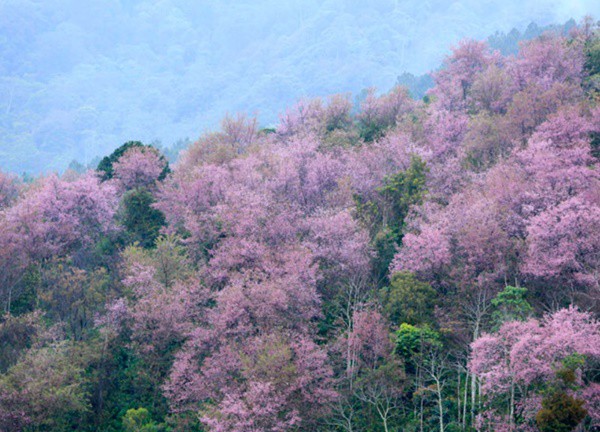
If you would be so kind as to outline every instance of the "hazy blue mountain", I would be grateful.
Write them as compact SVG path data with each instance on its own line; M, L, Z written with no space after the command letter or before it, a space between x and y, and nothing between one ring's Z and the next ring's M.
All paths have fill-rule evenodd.
M522 38L527 36L528 24L533 21L542 26L588 15L600 16L600 2L533 0L495 2L480 0L350 0L298 1L264 0L213 1L183 0L0 0L0 169L35 172L64 169L73 158L85 163L129 140L160 141L167 145L187 137L194 139L204 130L215 127L226 112L244 111L258 115L262 124L275 123L281 110L299 98L343 92L357 92L372 85L387 90L406 72L415 74L413 91L419 96L428 83L418 76L439 65L450 46L465 37L480 38L493 34L506 45L502 50L515 50L518 35L510 30L517 27Z

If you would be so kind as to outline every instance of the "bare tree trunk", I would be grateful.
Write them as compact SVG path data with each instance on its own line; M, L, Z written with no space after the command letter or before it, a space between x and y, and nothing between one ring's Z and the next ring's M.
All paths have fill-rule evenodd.
M470 417L470 422L471 426L473 424L473 420L475 416L476 399L477 389L477 378L474 374L471 377L471 396ZM477 336L475 336L474 340L475 340Z
M389 409L379 410L378 408L378 411L383 423L384 429L385 432L389 432L388 423L388 413Z
M7 302L5 306L5 312L10 315L12 304L14 291L16 286L22 281L25 276L26 271L22 268L20 276L13 280L10 276L4 279L6 287L8 285L8 295Z
M346 371L350 392L354 387L354 370L357 358L357 354L353 348L350 337L353 327L353 320L354 312L362 306L367 288L367 284L364 278L360 275L355 275L349 279L345 285L343 300L339 306L339 316L346 326L347 341L346 352Z
M420 432L424 432L424 398L422 393L421 392L420 399L420 412L419 416ZM421 367L418 367L418 387L422 387L423 382L422 377L422 371Z
M444 432L445 428L444 421L443 392L446 382L447 374L449 370L446 363L447 355L442 355L438 352L430 352L429 357L426 361L427 373L435 385L434 389L429 389L436 395L437 399L439 422L439 431Z
M490 293L485 289L479 289L470 303L465 306L465 311L473 326L473 342L479 337L482 322L490 306L489 297L488 299ZM478 381L476 375L471 375L471 400L469 424L472 425L475 414L477 398L477 389Z
M462 427L463 431L466 428L467 420L466 418L468 401L468 388L469 376L468 369L466 374L465 381L464 394L463 405L463 418ZM470 379L473 379L472 375Z
M457 395L457 419L458 423L461 423L461 373L460 369L457 368L458 374Z
M420 432L423 432L424 430L424 400L423 395L421 395L420 400Z
M443 403L442 392L441 390L439 378L435 378L436 386L436 392L438 400L438 410L439 418L440 432L444 432L444 422L443 415L444 417Z
M5 311L9 316L10 314L11 305L12 297L12 286L9 286L8 293L8 297L7 304L5 310Z
M105 377L102 373L99 378L98 385L96 390L97 394L96 405L96 417L95 419L97 426L100 422L100 415L104 407L104 400L103 396ZM104 369L106 352L108 347L108 334L104 334L104 340L102 346L100 359L99 364L100 371Z
M355 413L354 407L351 401L345 397L341 397L331 405L331 409L334 415L331 418L327 423L328 425L333 426L336 430L340 428L346 432L354 432L353 421Z
M510 421L511 431L514 427L514 405L515 391L514 382L511 378L510 400L509 414L510 418Z

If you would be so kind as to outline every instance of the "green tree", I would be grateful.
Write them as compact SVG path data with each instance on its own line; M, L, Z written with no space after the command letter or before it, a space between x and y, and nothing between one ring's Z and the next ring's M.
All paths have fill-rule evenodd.
M56 259L50 262L43 274L44 283L38 295L39 305L46 313L46 317L62 324L68 337L74 340L83 340L94 328L94 316L100 311L110 289L109 280L106 269L102 268L88 271L76 267L70 260Z
M523 321L530 317L533 312L533 309L526 299L527 289L523 287L506 286L503 291L498 294L491 302L494 309L492 316L492 321L495 327L498 328L505 322L519 320Z
M411 363L417 357L429 350L442 348L441 337L439 333L427 326L418 327L407 323L402 323L395 334L396 340L395 350L397 354L404 358L407 363Z
M542 409L537 413L536 418L537 425L541 432L569 432L574 430L577 425L587 416L587 410L583 407L585 401L574 397L563 390L553 392L542 400Z
M425 183L428 170L425 163L420 157L413 155L409 166L407 170L399 172L386 178L383 186L377 190L384 200L382 211L383 224L390 227L397 244L400 244L405 220L412 206L418 205L422 203L425 191Z
M541 432L566 432L574 430L588 414L584 407L585 401L577 398L572 395L570 391L578 389L578 372L584 367L585 361L585 357L577 353L575 353L562 360L562 367L556 371L556 379L550 381L544 397L542 400L542 409L537 413L536 418L537 425Z
M373 200L366 200L358 195L354 197L357 218L365 225L370 232L374 249L376 253L373 262L373 271L377 281L383 284L387 282L389 266L395 254L397 246L401 245L406 218L411 208L422 203L426 191L425 187L426 177L428 170L425 163L420 157L413 155L408 168L385 178L383 186L377 189L377 198Z
M89 400L90 383L85 371L93 356L89 356L75 344L67 341L50 343L48 346L31 348L20 357L17 363L10 367L6 373L0 376L0 394L17 395L21 401L20 408L30 420L32 430L47 430L58 431L75 430L81 423L90 409Z
M160 233L160 229L165 225L165 218L163 213L151 206L156 201L149 190L138 188L125 193L121 203L121 222L127 231L127 241L130 243L138 242L142 247L149 247L153 246Z
M391 277L390 286L386 287L381 290L381 296L384 309L392 322L397 323L403 322L414 325L428 323L432 321L432 314L436 296L436 292L428 283L420 281L411 272L401 272L395 274Z
M153 421L149 412L146 408L141 407L137 409L129 409L126 413L123 418L123 428L125 432L154 432L159 430L155 422Z
M596 34L591 37L585 44L585 57L584 70L588 76L592 76L600 74L600 34Z
M375 236L372 241L372 245L375 253L372 263L373 271L377 281L379 281L380 285L385 285L388 280L388 273L390 264L397 251L397 241L396 237L390 228L385 225Z

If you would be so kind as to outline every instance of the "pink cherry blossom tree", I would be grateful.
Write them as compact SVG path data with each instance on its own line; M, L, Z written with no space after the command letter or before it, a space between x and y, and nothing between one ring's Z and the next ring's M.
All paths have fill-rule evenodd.
M494 428L493 424L498 421L508 430L515 430L518 421L530 426L533 421L532 417L540 408L539 387L556 380L556 374L570 356L577 355L596 360L600 357L600 325L590 313L581 312L572 307L548 315L541 321L533 319L526 322L510 322L503 324L496 334L484 334L472 344L472 353L469 369L482 381L482 391L486 397L486 410L496 414L496 419L490 427ZM587 383L577 378L579 387L586 387ZM533 402L537 409L524 409ZM594 402L592 398L592 412Z
M126 190L137 188L148 188L152 189L163 172L166 165L166 160L161 156L157 150L151 147L137 146L131 148L116 161L113 165L114 176L118 181L121 187Z

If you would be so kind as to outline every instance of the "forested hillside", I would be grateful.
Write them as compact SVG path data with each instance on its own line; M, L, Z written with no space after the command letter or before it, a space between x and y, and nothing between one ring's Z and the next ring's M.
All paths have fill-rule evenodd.
M455 46L433 78L435 86L419 101L399 86L382 95L369 91L356 111L350 95L303 100L286 111L274 128L259 128L257 120L248 115L225 116L218 131L201 136L172 166L155 146L129 141L101 160L95 170L43 176L26 183L9 174L0 174L0 431L241 431L592 431L600 428L600 170L600 29L588 19L564 36L552 32L522 44L517 54L503 55L483 42L466 39Z
M532 21L541 26L581 18L586 13L600 15L600 4L592 0L559 3L555 0L530 0L501 2L421 0L312 0L292 1L270 0L1 0L0 9L0 169L34 174L63 171L74 158L85 165L129 140L160 141L167 147L186 137L196 139L203 130L216 130L223 115L241 111L257 115L262 126L276 124L279 113L299 98L359 91L374 86L386 91L404 71L419 75L437 67L450 45L465 37L485 38L497 31L509 33L514 26L523 32Z

